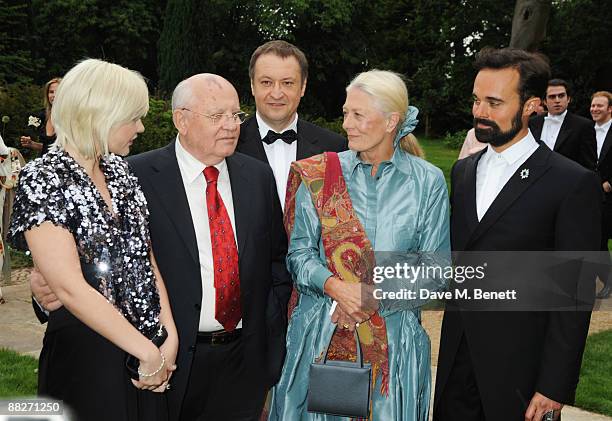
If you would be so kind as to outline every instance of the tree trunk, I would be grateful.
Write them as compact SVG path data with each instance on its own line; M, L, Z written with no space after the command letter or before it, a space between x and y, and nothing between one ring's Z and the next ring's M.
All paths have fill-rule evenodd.
M539 45L545 37L546 33L546 28L550 12L551 4L550 0L517 0L514 11L510 47L523 49L529 51L536 51Z

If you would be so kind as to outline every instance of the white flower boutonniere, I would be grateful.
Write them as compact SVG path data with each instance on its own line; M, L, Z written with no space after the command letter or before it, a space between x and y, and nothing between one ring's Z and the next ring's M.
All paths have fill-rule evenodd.
M37 117L33 116L29 116L28 121L28 126L33 126L37 128L39 127L41 123L41 119Z

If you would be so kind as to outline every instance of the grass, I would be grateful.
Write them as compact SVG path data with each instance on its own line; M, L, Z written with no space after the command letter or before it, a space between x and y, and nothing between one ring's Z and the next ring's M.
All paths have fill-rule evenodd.
M459 154L458 150L448 148L444 144L441 139L437 139L419 138L419 142L425 151L426 156L426 160L438 167L443 171L448 185L450 186L450 172L453 165L456 161Z
M8 349L0 348L0 397L11 397L32 396L36 395L37 376L38 361L33 357L21 355Z
M581 408L609 416L612 416L612 330L607 330L589 336L583 359L580 380L576 395L576 401L575 405Z

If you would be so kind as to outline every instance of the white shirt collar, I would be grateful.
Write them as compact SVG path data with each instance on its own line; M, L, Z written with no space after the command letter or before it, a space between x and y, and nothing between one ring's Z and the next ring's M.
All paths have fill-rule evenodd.
M563 122L564 119L568 111L567 108L562 114L556 115L551 115L549 112L548 115L547 114L546 119Z
M200 176L202 176L203 171L207 166L192 155L182 146L179 136L177 134L175 145L175 150L178 162L182 169L187 183L192 183ZM223 173L227 165L225 158L222 161L214 165L219 171L220 174Z
M256 110L256 120L258 124L259 132L262 140L267 134L269 130L276 131L269 126L265 122L261 117L259 113ZM278 133L282 133L288 130L294 130L297 134L297 125L298 117L297 112L292 122L285 128Z
M595 129L597 130L601 130L605 131L609 130L610 127L612 123L612 118L602 125L597 125L599 124L595 123Z
M487 147L487 152L485 156L489 154L491 160L499 157L505 161L507 165L512 165L516 162L528 152L539 147L539 144L537 143L530 130L529 129L527 135L511 146L500 153L496 152L490 144Z

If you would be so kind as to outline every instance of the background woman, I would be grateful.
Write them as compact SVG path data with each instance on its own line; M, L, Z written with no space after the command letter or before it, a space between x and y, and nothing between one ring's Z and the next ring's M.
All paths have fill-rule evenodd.
M38 113L30 117L30 120L27 125L32 128L38 140L32 138L32 136L21 136L20 140L22 147L37 151L41 151L41 155L45 154L48 150L50 145L56 140L56 133L51 118L51 112L57 89L61 79L57 77L48 81L44 87L44 109Z
M120 155L126 155L132 143L144 129L141 120L148 110L148 90L141 75L111 63L90 59L80 63L67 73L58 90L52 113L58 145L23 168L19 183L10 230L11 242L19 249L30 249L35 264L55 294L64 306L50 313L39 363L39 394L62 400L75 411L79 420L156 420L165 418L165 395L141 392L134 387L161 392L166 390L176 356L178 341L165 288L151 252L146 201L136 178ZM131 381L125 366L127 352L139 360L138 380ZM159 333L163 324L169 335L159 350L150 339Z
M420 300L374 301L371 280L373 266L387 259L390 265L398 259L411 259L418 254L430 264L439 264L436 253L446 260L449 251L448 198L444 177L439 169L406 151L412 150L416 139L407 137L417 124L415 107L409 107L406 85L396 73L373 70L358 75L347 87L343 126L347 133L350 151L321 155L293 164L288 186L285 221L291 235L287 263L299 295L298 303L292 314L287 334L287 356L280 381L274 389L270 420L334 420L340 417L306 412L309 365L320 357L331 337L330 359L355 359L355 345L352 330L357 327L365 360L372 364L373 382L371 408L371 420L427 420L430 394L430 341L420 323ZM422 279L413 284L389 283L395 287L441 289L447 286L443 279ZM337 174L333 171L334 161L340 165ZM338 304L330 318L333 300ZM339 328L332 337L336 322Z

